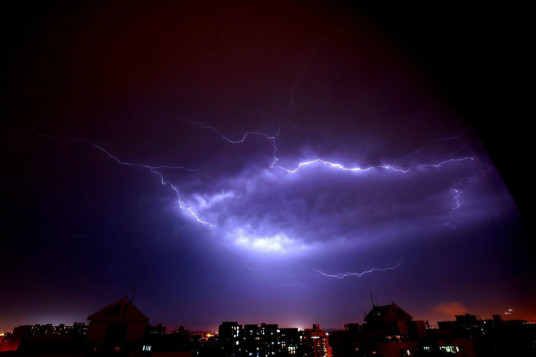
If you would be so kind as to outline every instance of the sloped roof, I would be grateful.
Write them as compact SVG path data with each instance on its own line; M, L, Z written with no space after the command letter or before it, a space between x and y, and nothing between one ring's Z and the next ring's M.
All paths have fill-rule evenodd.
M365 318L365 322L380 321L412 321L413 317L393 302L391 305L387 305L379 306L373 305L373 309L369 312Z
M117 301L94 313L88 317L88 320L95 322L115 322L119 321L126 322L148 322L149 320L147 316L146 316L130 302L126 296Z

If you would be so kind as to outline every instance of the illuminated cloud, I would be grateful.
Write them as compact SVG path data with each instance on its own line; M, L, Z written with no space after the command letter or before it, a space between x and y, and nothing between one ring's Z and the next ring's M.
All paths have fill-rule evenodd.
M389 239L403 240L418 235L434 235L446 228L454 230L463 229L499 213L511 200L506 190L500 184L488 191L477 191L484 185L499 181L496 173L489 164L485 153L469 148L467 143L458 143L459 137L449 138L454 151L444 153L434 143L447 141L437 140L417 150L418 154L405 155L403 160L367 166L342 164L337 161L314 159L299 162L291 169L278 165L262 165L249 159L260 157L260 153L235 154L235 158L246 164L238 170L227 171L225 165L211 164L210 170L191 169L180 166L149 164L123 161L102 146L82 139L63 139L53 136L38 134L49 139L86 144L103 153L114 162L127 168L140 168L156 176L161 185L167 188L175 195L179 210L194 223L213 229L212 235L219 237L224 245L233 245L242 250L266 254L296 254L305 252L314 246L325 245L331 248L318 250L325 253L333 249L358 247L363 244L379 244ZM242 135L242 140L232 141L216 129L199 124L202 128L217 132L229 145L246 144L248 133ZM178 181L170 173L179 170L188 172L189 176ZM276 137L254 132L276 147ZM273 156L272 164L279 161L275 150L267 153ZM340 162L348 162L348 158L342 158Z
M231 241L238 247L265 253L287 253L289 250L294 251L302 249L299 243L295 240L289 238L283 234L276 234L273 236L256 236L248 234L244 229L239 228L234 232L230 233Z
M256 166L231 174L220 174L215 176L203 186L203 191L194 192L195 201L189 202L193 210L206 220L214 224L214 228L230 241L240 246L267 253L299 251L296 247L302 247L311 244L327 244L334 247L341 242L350 247L365 243L377 244L388 239L404 239L411 236L441 232L446 227L450 229L468 227L495 212L500 203L509 201L508 193L499 187L484 194L475 188L488 181L493 181L496 173L488 167L486 156L479 157L482 153L473 152L472 156L459 155L435 157L436 162L428 161L416 162L404 165L382 164L367 167L349 166L317 159L302 162L293 169L281 170L278 166L261 168ZM483 207L479 204L487 199L491 205ZM419 158L410 157L414 162Z
M3 149L2 201L7 242L0 251L4 284L13 289L8 311L17 305L26 312L25 302L52 301L65 310L65 299L81 302L104 292L123 294L136 282L152 320L202 329L228 319L311 324L317 322L340 328L352 314L358 321L372 291L382 303L406 299L408 313L419 306L434 306L439 301L461 301L474 307L475 296L500 290L501 306L514 306L511 298L525 275L516 250L504 248L520 237L520 214L479 138L451 104L411 59L373 20L326 2L209 2L133 2L127 6L114 0L105 4L79 5L30 12L54 16L43 21L24 16L39 28L34 38L7 62L20 66L9 74L8 82L16 84ZM36 294L27 294L27 286L35 287Z
M453 318L456 315L462 315L468 313L469 310L462 303L458 301L448 301L450 302L445 302L438 305L434 307L435 311L449 316L449 318Z

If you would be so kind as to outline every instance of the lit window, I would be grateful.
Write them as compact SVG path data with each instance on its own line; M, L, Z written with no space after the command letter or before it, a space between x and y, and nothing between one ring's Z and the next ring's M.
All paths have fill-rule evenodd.
M453 346L441 346L438 348L442 351L450 353L455 353L455 347Z

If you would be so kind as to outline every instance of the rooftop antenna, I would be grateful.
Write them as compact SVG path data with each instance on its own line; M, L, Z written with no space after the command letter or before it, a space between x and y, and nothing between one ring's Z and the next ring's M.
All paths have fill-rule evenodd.
M372 292L370 292L371 302L374 309L375 306Z

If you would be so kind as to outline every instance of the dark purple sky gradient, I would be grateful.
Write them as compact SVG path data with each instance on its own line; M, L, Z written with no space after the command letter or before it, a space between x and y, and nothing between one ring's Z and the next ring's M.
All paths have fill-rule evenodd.
M361 9L344 4L265 2L113 2L42 5L14 9L5 69L7 124L3 125L1 182L3 242L0 252L0 330L27 323L68 323L83 321L89 314L125 295L137 284L136 304L153 322L193 329L214 328L223 320L305 327L316 321L326 327L341 327L348 322L360 322L370 307L370 292L381 305L394 301L418 319L452 319L455 313L477 313L484 317L514 309L512 317L536 319L534 266L525 244L527 235L518 205L501 177L512 178L511 171L497 171L497 146L489 146L487 132L479 130L487 120L474 114L483 94L475 96L475 106L467 106L467 89L460 83L460 98L446 77L450 61L432 61L439 45L431 43L430 56L395 31L402 22L371 8ZM401 27L410 35L428 20ZM406 8L408 21L421 18ZM479 115L488 116L494 108L486 108Z

